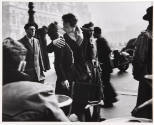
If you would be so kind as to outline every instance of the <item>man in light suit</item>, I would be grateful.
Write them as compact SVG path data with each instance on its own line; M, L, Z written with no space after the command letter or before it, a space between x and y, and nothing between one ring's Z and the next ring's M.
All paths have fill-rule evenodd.
M29 23L25 25L24 28L26 32L26 35L18 41L23 44L28 51L27 50L26 60L27 64L25 69L25 73L26 73L31 77L31 81L35 82L39 82L43 83L44 82L44 78L45 78L43 73L44 69L40 47L38 39L35 38L35 34L36 30L37 27L34 25Z

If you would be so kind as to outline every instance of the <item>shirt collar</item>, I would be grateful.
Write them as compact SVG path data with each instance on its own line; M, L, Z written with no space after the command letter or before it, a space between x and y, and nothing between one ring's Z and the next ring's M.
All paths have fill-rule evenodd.
M33 40L35 38L33 37L29 38L26 34L27 39L29 40Z

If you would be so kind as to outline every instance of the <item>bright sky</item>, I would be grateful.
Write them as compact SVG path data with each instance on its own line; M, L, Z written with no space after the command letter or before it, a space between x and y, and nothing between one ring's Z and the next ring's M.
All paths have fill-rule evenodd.
M143 15L146 13L146 9L153 4L151 3L153 2L116 2L96 3L92 2L94 3L87 3L92 17L92 22L93 20L94 24L101 27L103 31L104 35L108 37L107 39L109 39L112 43L115 39L114 40L116 34L117 38L116 36L117 39L115 40L125 40L132 39L129 37L136 37L136 35L146 28L148 23L142 19ZM126 35L124 38L120 38L120 33L118 38L118 32L122 32L120 31L128 32L130 31L132 35ZM113 32L112 33L112 34L109 33ZM115 35L114 33L115 31Z

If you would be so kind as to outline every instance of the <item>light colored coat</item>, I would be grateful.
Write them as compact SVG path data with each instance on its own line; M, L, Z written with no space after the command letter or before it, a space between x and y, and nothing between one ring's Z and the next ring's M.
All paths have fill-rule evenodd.
M34 65L38 80L39 81L44 80L44 78L43 71L45 70L43 62L42 57L41 51L38 39L34 38L33 41L33 48L29 41L29 40L25 35L23 38L18 41L20 42L26 47L28 51L26 57L27 64L25 70L30 69ZM31 61L35 60L34 61L34 62Z

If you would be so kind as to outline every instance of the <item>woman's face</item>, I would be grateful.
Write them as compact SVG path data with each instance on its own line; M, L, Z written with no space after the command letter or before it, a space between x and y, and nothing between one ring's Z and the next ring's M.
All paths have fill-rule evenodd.
M63 28L66 33L70 33L74 31L75 29L76 28L69 25L71 24L67 23L64 22L63 24Z

